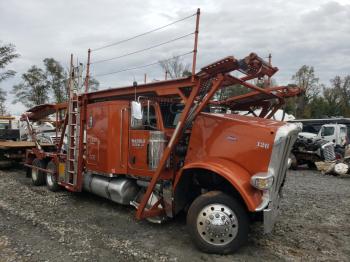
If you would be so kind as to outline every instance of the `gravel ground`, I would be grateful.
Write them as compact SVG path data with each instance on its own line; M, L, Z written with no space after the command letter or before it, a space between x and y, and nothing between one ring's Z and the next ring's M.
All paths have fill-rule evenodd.
M167 261L250 261L254 260L265 261L302 261L317 260L350 261L350 177L342 177L325 176L315 171L293 171L288 174L281 207L281 214L272 234L263 236L261 224L252 225L249 243L235 254L226 256L204 254L195 249L186 231L184 214L162 225L151 224L147 222L134 220L134 208L121 206L87 193L76 194L64 191L53 193L42 187L34 187L22 170L0 171L0 261Z

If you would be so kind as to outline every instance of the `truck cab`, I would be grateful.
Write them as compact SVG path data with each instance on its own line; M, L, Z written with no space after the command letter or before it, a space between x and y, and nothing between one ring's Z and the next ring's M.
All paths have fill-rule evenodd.
M340 124L326 124L321 127L321 128L317 136L318 137L333 143L338 146L342 147L346 146L349 142L347 135L347 129L346 125Z
M260 88L247 81L258 77L271 76L278 70L252 52L247 58L239 59L229 56L204 67L196 74L189 77L118 88L109 89L78 95L71 91L65 120L60 128L60 134L64 134L67 126L67 154L61 153L62 137L55 153L37 149L27 152L26 166L30 168L33 184L41 185L45 179L49 190L55 191L62 187L74 192L87 191L121 204L134 206L136 210L135 219L146 219L152 222L161 223L177 215L182 211L187 213L187 221L189 233L197 247L205 252L225 254L236 250L247 242L250 222L254 218L262 219L265 233L271 232L278 213L279 201L286 176L288 155L300 129L300 125L271 120L272 115L284 102L285 97L294 96L300 93L300 88L274 87ZM251 92L219 101L213 99L215 92L222 88L239 84L245 87ZM225 111L250 110L258 106L262 108L260 115L252 116L211 112L210 107L225 107ZM25 114L29 119L43 114L34 110ZM239 71L243 76L232 76L231 71Z
M191 126L177 143L173 152L168 159L160 178L164 182L163 189L170 183L173 188L170 194L173 199L172 210L168 210L167 215L171 217L190 206L193 201L200 196L202 192L224 192L238 196L237 204L247 215L258 212L263 212L266 233L271 232L279 199L279 195L285 179L288 152L300 129L298 125L268 119L230 114L203 112L196 117ZM184 105L180 103L157 102L140 97L139 101L114 101L90 104L87 108L87 113L89 117L87 131L87 167L90 172L104 176L111 177L115 174L126 175L136 178L139 185L148 184L147 180L153 177L159 165L165 149L169 144L178 124ZM222 240L225 244L229 239L217 237L204 237L206 244ZM221 218L226 219L229 215L219 210L207 210L209 216L218 214ZM193 219L199 219L197 215L191 214L189 223L194 223ZM274 188L267 189L272 181L274 181ZM172 200L166 199L170 206ZM154 197L158 198L157 193L153 193ZM205 234L209 233L203 229Z

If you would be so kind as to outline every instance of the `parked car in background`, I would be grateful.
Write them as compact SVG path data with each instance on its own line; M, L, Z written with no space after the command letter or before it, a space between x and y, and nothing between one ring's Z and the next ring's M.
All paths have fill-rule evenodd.
M347 134L347 129L346 125L340 124L326 124L321 127L321 128L317 134L312 133L308 132L302 132L298 135L305 137L306 138L320 138L330 142L333 142L336 146L340 146L342 147L346 146L349 142Z
M299 122L303 124L303 128L302 132L306 132L311 133L318 134L321 129L323 125L330 124L341 124L346 126L347 128L347 134L349 138L350 136L350 118L337 118L333 117L335 118L314 119L289 119L291 120L286 119L286 121L294 123L295 122Z

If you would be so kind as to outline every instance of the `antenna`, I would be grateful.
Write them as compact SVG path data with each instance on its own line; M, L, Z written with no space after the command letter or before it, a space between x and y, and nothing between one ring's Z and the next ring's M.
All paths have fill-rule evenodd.
M136 100L136 95L137 81L135 80L135 76L133 77L134 79L133 83L135 94L135 102Z
M272 66L272 57L271 53L269 53L268 60L269 67L270 66ZM272 77L268 76L267 85L269 88L271 85L271 78Z
M200 12L200 8L197 9L196 18L196 25L195 34L194 45L193 54L192 71L192 82L194 81L194 77L196 68L196 62L197 54L198 40L199 26Z
M87 93L89 89L90 73L90 62L91 54L91 50L89 47L88 51L87 66L86 74L85 83L85 93Z

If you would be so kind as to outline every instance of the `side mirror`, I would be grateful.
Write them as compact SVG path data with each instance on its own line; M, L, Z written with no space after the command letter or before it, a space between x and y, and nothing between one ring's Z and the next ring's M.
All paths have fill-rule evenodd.
M136 101L132 101L131 104L131 127L134 128L138 128L142 126L142 120L143 116L141 103L140 103Z

